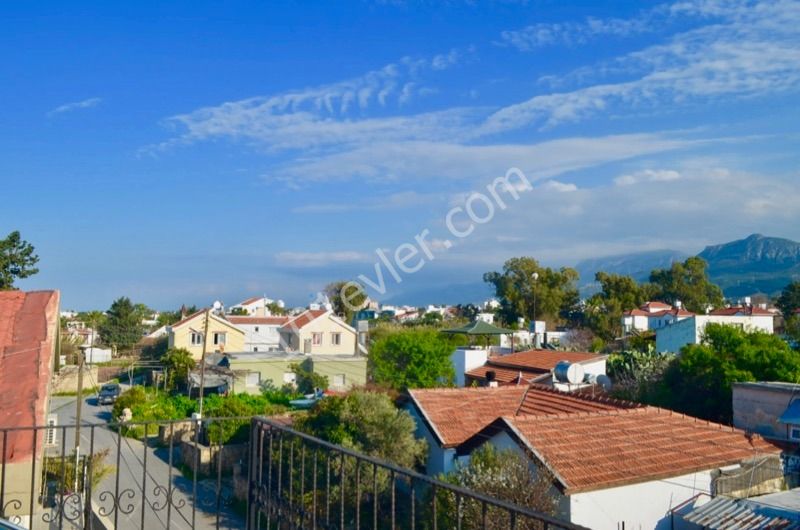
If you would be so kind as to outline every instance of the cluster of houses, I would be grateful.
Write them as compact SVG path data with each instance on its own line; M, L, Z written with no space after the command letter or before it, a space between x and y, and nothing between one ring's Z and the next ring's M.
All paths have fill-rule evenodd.
M770 334L774 332L774 321L777 314L777 309L768 309L766 304L753 305L747 297L742 304L715 309L711 308L701 315L685 310L678 301L675 306L655 301L647 302L640 307L625 312L622 317L622 329L626 336L654 331L656 339L656 351L677 353L685 345L701 343L706 325L714 323L736 326L749 331L762 331Z

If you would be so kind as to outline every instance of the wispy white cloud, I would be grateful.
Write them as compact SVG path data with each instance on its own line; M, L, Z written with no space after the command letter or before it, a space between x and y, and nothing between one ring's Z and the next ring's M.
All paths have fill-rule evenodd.
M280 265L298 267L322 267L340 264L368 262L371 258L369 254L357 251L332 251L306 252L284 251L275 255L276 262Z
M489 117L484 127L485 132L499 132L532 125L546 128L569 122L575 122L620 108L630 111L660 105L679 106L690 102L772 95L798 90L800 83L800 2L777 0L758 2L679 2L669 7L671 14L716 16L719 22L674 35L666 44L655 45L619 58L614 68L615 73L624 73L630 79L617 82L602 82L571 91L537 95L523 102L503 108ZM581 78L587 77L587 69L581 69Z
M403 209L428 203L440 195L436 194L427 194L414 191L404 191L402 192L392 193L384 197L377 197L373 196L368 199L357 202L352 200L330 203L307 204L292 209L292 213L305 214L321 214L340 213L352 211L381 211Z
M625 174L614 178L614 183L618 186L624 186L631 185L643 182L663 182L676 180L681 178L681 173L674 170L652 169L646 169L633 173Z
M102 102L102 98L97 97L93 97L80 101L67 103L59 106L53 109L47 113L48 116L52 116L63 113L94 107L98 105Z

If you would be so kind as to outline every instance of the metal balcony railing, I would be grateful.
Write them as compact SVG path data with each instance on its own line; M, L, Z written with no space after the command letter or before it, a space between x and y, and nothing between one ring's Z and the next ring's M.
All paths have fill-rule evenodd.
M218 528L277 529L300 528L348 529L434 529L489 528L532 529L579 528L563 521L470 491L295 431L278 421L262 417L96 424L0 429L0 517L26 528L75 529L205 529ZM75 452L75 439L80 440L79 451Z

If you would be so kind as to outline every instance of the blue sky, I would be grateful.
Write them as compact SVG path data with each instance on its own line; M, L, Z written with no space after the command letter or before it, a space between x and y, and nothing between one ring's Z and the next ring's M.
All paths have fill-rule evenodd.
M162 309L220 299L228 303L261 292L300 305L328 281L373 274L377 248L389 254L427 228L435 255L421 270L387 286L386 297L401 298L480 282L482 272L499 269L510 256L531 255L550 265L573 265L582 258L664 248L696 252L706 245L741 238L753 232L800 239L799 137L800 3L700 0L628 3L531 1L451 2L226 2L48 3L4 5L0 19L0 175L3 185L0 232L19 230L39 251L41 274L20 283L22 288L60 288L64 307L105 308L120 294ZM446 249L445 215L512 167L521 168L534 187Z

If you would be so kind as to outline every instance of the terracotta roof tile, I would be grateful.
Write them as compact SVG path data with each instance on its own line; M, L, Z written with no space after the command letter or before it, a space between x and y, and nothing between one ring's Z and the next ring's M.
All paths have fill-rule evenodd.
M563 392L543 385L513 385L494 388L483 387L473 388L414 390L408 391L416 406L445 447L453 447L465 441L499 417L516 415L537 416L551 414L572 413L613 410L622 407L637 407L641 405L607 398Z
M654 407L643 407L591 413L583 415L567 414L534 417L530 416L503 417L502 421L512 428L555 474L568 494L672 477L734 464L757 455L780 453L779 449L756 436L750 440L739 430Z
M505 368L488 364L468 371L464 374L475 380L482 381L486 379L486 373L490 371L495 371L495 379L500 385L509 384L522 384L526 385L532 381L537 380L547 374L540 371L526 370L522 370L514 368Z
M44 424L48 398L48 387L52 372L53 356L59 330L59 291L38 291L34 292L6 291L0 293L0 427L24 427ZM33 449L33 431L10 431L8 435L8 446L6 460L11 462L29 459Z
M774 316L770 311L756 307L745 307L739 306L737 307L732 307L716 309L710 312L709 315L722 316L733 316L739 314L750 316Z
M487 362L488 365L507 368L512 368L542 373L552 371L558 362L564 360L572 363L576 363L595 360L600 360L604 357L593 353L585 352L576 352L545 350L529 350L500 356L490 357Z
M519 406L526 390L526 386L506 386L497 388L424 389L408 391L412 400L444 447L454 447L467 439L501 415L513 415Z
M328 311L323 309L318 310L307 310L290 320L281 327L281 331L293 331L301 329L314 320L328 313Z

